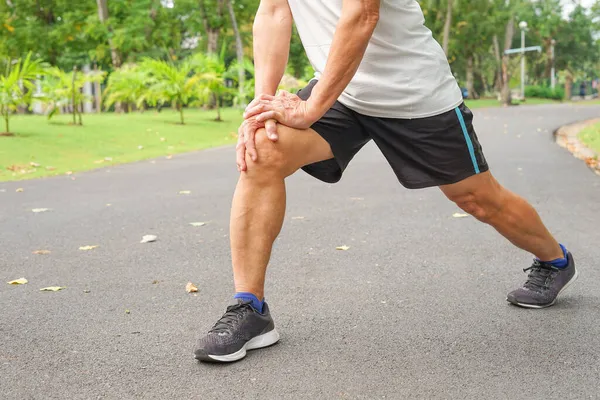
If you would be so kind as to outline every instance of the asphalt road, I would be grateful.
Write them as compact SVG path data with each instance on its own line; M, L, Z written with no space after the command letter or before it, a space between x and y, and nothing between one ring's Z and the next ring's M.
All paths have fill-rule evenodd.
M507 292L523 282L531 256L513 247L491 229L470 218L456 219L451 215L458 210L435 189L410 191L401 187L375 146L369 146L354 160L341 183L329 186L301 173L289 179L288 215L269 270L267 297L282 338L277 346L249 354L244 361L228 366L201 365L194 360L192 352L196 338L221 316L232 292L228 238L228 213L236 176L232 147L222 148L56 178L0 184L0 399L539 399L600 399L600 178L552 141L552 131L563 124L600 116L600 107L579 107L564 105L475 110L475 124L493 173L505 185L530 200L559 239L573 251L582 276L553 308L539 311L514 308L504 301ZM199 287L197 296L187 294L184 288L189 280ZM156 243L139 244L145 233L159 236ZM28 285L10 286L4 282L26 276ZM67 286L61 292L39 292L42 286ZM92 251L78 250L84 245L99 245ZM51 250L49 255L31 254L39 249ZM33 208L50 208L46 213L32 213ZM188 224L200 221L208 223L200 228ZM341 245L351 246L348 251L335 251Z

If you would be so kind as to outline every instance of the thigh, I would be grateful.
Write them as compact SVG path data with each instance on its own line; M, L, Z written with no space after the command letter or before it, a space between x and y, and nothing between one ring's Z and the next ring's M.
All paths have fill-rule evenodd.
M410 119L369 118L366 122L370 134L389 162L401 183L408 188L421 188L446 185L458 182L488 170L488 166L472 124L473 115L464 104L452 110L433 117Z

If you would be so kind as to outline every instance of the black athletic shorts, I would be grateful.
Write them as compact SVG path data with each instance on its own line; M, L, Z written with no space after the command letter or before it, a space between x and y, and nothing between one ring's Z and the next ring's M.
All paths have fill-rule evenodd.
M337 102L312 128L328 142L334 155L333 159L308 165L302 168L309 174L325 182L334 183L340 180L345 169L361 148L372 139L383 153L402 185L411 189L415 189L455 183L474 175L488 170L488 166L472 125L473 114L463 103L455 109L433 117L410 119L381 118L362 115ZM299 92L298 96L304 100L308 99L317 80L312 80L308 86Z

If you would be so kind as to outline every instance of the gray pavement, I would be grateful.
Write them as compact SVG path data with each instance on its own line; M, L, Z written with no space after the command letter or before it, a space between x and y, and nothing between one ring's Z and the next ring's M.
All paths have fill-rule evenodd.
M219 318L232 292L228 238L228 212L237 174L231 147L143 162L64 177L0 185L0 399L600 399L600 229L600 178L552 141L552 131L562 124L600 116L600 107L550 106L475 110L475 124L492 170L500 181L532 202L555 235L574 252L582 276L552 309L537 311L518 309L505 303L505 294L523 281L532 257L513 247L492 230L471 218L455 219L451 215L459 210L435 189L409 191L401 187L375 146L367 146L352 163L341 184L325 185L301 173L289 178L288 214L270 266L267 294L282 340L276 347L252 353L243 361L229 366L199 365L191 355L195 339ZM183 288L191 280L200 288L197 296L187 294ZM5 281L24 277L30 282L23 286L8 286ZM144 234L157 234L157 243L138 243ZM68 287L60 292L40 292L39 288L56 285ZM77 250L83 245L100 245L90 252ZM32 255L38 248L52 251L50 255ZM52 208L47 213L32 213L32 208ZM189 222L208 221L204 227L191 227ZM350 245L348 252L334 250L339 245Z

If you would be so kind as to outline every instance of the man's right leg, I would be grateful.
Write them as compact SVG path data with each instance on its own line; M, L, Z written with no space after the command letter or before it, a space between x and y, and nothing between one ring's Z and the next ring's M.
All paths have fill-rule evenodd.
M282 227L286 204L286 196L284 179L305 165L333 158L330 146L319 134L312 130L298 130L278 125L279 140L275 143L267 138L263 128L256 133L255 141L258 157L255 162L246 156L247 171L241 173L234 196L231 214L230 232L234 278L237 300L205 336L199 340L195 353L197 360L212 362L231 362L243 358L248 350L269 346L278 341L279 336L275 329L267 304L263 302L265 275L273 244Z

